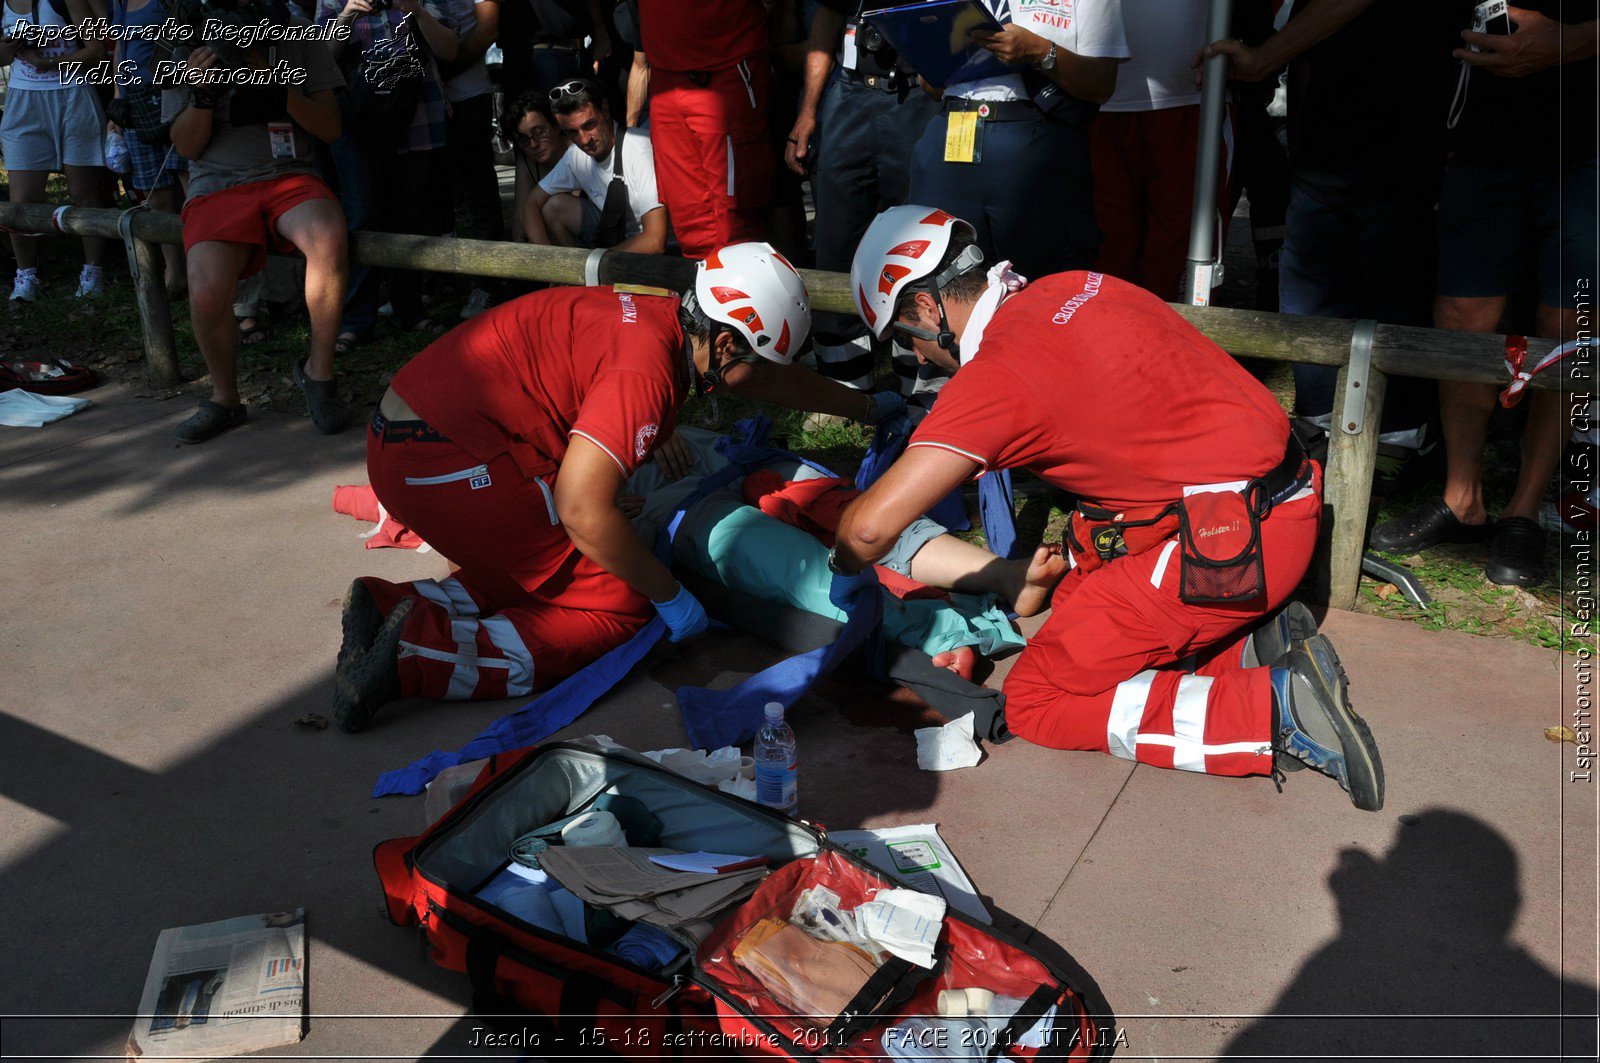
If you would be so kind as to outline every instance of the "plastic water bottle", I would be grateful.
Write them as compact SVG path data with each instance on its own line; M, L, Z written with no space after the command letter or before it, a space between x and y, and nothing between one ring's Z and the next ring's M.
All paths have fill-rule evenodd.
M784 708L779 702L768 702L765 707L766 724L757 734L754 745L757 801L762 804L781 811L787 815L794 815L797 803L797 756L795 735L784 719Z
M114 173L123 174L130 172L131 163L129 150L123 134L118 132L108 132L105 137L103 159L105 167Z

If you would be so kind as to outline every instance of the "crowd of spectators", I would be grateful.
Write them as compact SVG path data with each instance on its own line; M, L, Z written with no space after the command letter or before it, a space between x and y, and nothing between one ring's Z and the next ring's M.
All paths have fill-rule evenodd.
M975 37L1000 65L933 90L862 15L883 0L204 0L3 0L10 77L0 141L14 202L44 202L48 174L64 172L73 204L108 205L122 188L154 210L183 212L188 261L173 248L165 280L174 294L187 287L214 394L179 437L199 442L244 416L231 376L237 345L259 337L253 280L268 253L303 250L312 348L296 370L320 428L343 424L331 383L335 359L384 327L434 335L444 328L424 274L346 265L346 233L366 230L704 256L727 242L760 238L821 269L843 270L871 217L898 202L929 203L974 224L984 254L1030 276L1094 267L1178 300L1188 254L1203 57L1226 55L1231 88L1217 203L1223 223L1247 193L1261 310L1573 339L1595 275L1595 0L1534 0L1510 10L1510 36L1471 35L1473 0L1236 0L1233 37L1207 43L1205 0L980 0L1002 27ZM1386 453L1401 458L1443 443L1448 465L1442 497L1376 531L1375 545L1406 552L1449 541L1491 540L1490 579L1527 585L1543 579L1538 509L1570 428L1553 393L1531 400L1516 491L1496 522L1483 504L1483 447L1493 388L1400 380L1391 385L1381 430ZM176 50L191 67L300 65L311 72L304 85L213 91L151 84L161 45L93 39L31 48L17 28L107 18L118 26L151 25L198 10L348 29L339 42ZM907 397L936 393L941 374L872 338L854 317L818 314L812 360L823 375L861 387L891 358ZM1296 365L1295 415L1307 436L1326 433L1334 403L1332 370ZM14 235L13 304L44 298L34 237ZM77 296L100 294L105 242L86 238ZM468 280L462 318L515 294L486 279ZM85 85L70 73L104 58L117 63L115 84ZM800 208L806 181L816 215L809 240ZM496 162L510 167L510 205Z

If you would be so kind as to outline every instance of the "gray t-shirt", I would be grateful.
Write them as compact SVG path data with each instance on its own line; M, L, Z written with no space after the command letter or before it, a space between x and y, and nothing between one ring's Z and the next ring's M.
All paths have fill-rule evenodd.
M484 57L480 56L473 64L441 83L446 100L453 103L477 97L491 92L493 88ZM477 24L475 9L477 0L440 0L439 6L452 23L459 37L464 40Z
M271 132L266 124L235 126L229 121L232 100L238 89L218 103L214 113L212 135L199 159L190 161L190 198L243 184L293 174L314 174L314 139L297 124L291 122L294 157L275 158L273 154ZM268 48L268 65L284 64L307 72L306 81L297 88L307 94L343 86L343 79L327 42L307 41L281 41ZM188 86L164 88L162 106L163 120L171 121L188 106L190 94ZM174 58L185 59L188 52L180 50Z

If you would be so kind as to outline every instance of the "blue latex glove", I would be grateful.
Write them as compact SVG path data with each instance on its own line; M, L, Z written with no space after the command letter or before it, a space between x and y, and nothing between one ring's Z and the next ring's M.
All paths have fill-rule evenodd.
M681 583L678 593L667 602L651 602L668 628L670 642L677 643L705 632L708 627L708 617L702 605Z
M906 406L905 398L899 393L891 391L881 391L870 394L875 410L872 419L874 425L880 424L895 415L904 413Z
M857 597L865 591L874 589L878 583L875 572L870 567L854 574L833 573L829 592L829 601L837 608L846 613L851 613Z

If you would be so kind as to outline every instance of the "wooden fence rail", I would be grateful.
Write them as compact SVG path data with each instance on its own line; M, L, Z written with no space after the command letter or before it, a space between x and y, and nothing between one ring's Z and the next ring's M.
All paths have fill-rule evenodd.
M1378 422L1387 379L1391 375L1488 383L1505 383L1503 337L1422 328L1175 304L1174 309L1234 357L1339 366L1336 407L1325 485L1328 537L1327 589L1330 604L1349 609L1356 601L1378 443ZM351 234L351 258L367 265L568 284L636 283L682 290L691 282L693 263L677 258L498 242L364 232ZM51 205L0 203L0 224L18 231L118 239L128 245L145 344L148 372L154 384L172 386L181 380L157 245L181 243L181 223L176 216L140 210L69 208L56 215ZM813 310L854 314L847 275L802 269ZM1594 389L1593 364L1571 357L1557 368L1533 378L1530 387L1588 393ZM1549 341L1529 340L1530 363L1552 348Z

